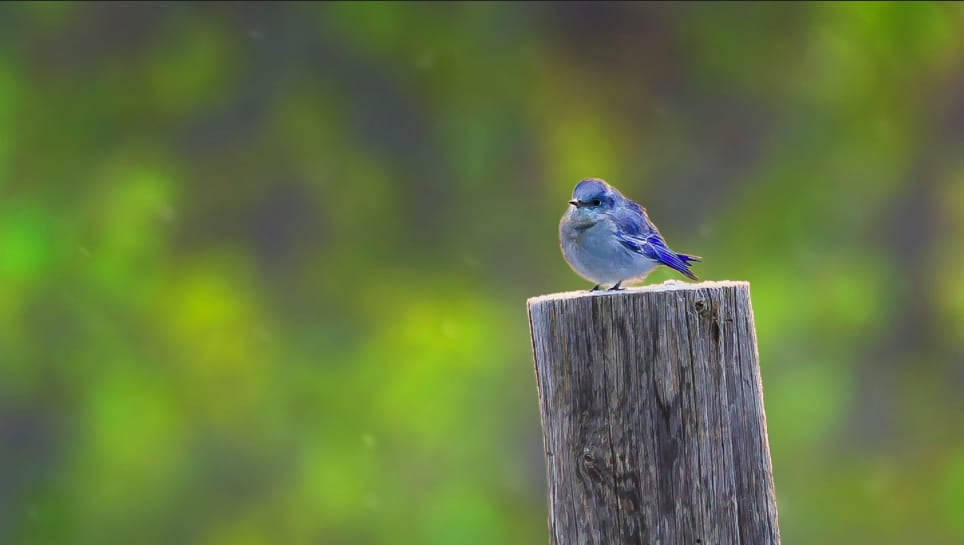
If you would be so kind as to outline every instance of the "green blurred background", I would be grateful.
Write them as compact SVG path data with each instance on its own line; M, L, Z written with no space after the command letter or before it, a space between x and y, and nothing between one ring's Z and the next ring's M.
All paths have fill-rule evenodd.
M5 3L0 6L0 544L548 544L544 459L525 308L526 297L590 287L561 260L556 229L574 184L583 177L601 176L645 205L673 248L703 256L700 277L751 281L783 541L787 544L948 544L964 542L964 89L964 6L957 4L355 4ZM648 283L681 277L662 269Z

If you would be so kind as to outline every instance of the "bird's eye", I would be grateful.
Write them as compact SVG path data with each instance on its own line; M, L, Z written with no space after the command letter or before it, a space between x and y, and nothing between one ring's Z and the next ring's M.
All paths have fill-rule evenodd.
M591 201L592 206L599 206L601 203L602 202L598 199L595 199Z

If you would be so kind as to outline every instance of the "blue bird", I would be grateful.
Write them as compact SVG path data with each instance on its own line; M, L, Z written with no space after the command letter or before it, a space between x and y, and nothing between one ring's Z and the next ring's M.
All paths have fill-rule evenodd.
M665 265L693 280L699 280L689 267L689 263L701 261L701 257L677 253L669 248L656 227L649 219L644 208L624 196L602 179L590 178L581 181L575 186L569 208L562 217L559 228L562 253L570 267L579 275L596 284L590 291L598 290L604 284L612 284L611 290L619 290L622 282L643 279L658 266Z

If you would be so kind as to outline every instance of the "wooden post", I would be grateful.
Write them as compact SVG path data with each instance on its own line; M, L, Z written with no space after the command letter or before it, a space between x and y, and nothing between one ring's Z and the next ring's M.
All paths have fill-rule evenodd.
M552 545L779 545L779 532L749 287L747 282L706 282L697 284L668 283L616 292L571 292L528 299L528 308L547 464L550 535Z

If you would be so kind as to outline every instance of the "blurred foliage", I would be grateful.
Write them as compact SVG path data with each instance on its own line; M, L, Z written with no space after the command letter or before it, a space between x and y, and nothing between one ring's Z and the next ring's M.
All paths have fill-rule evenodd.
M567 268L558 249L557 225L575 181L601 176L645 205L673 248L704 256L700 277L751 281L784 543L964 543L964 282L964 11L960 4L920 3L663 4L409 3L36 3L0 4L0 542L8 544L479 544L546 543L545 469L524 302L527 296L590 287ZM661 269L648 282L677 277Z

